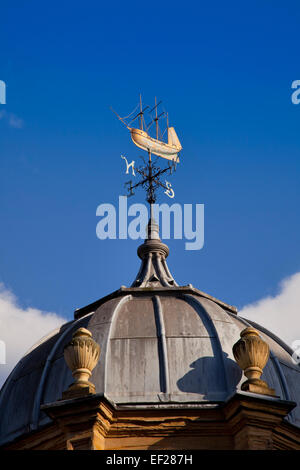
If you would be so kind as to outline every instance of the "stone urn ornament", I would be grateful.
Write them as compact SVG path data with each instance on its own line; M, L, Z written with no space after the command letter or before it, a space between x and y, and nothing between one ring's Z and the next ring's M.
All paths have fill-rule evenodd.
M258 331L252 327L248 327L240 333L241 338L233 345L233 353L236 361L244 373L248 380L246 380L241 386L241 390L261 394L275 396L275 390L269 387L267 383L260 378L264 368L269 358L269 353L270 353L268 344L260 337Z
M100 347L92 338L92 333L88 330L84 328L79 328L73 335L71 341L64 347L64 357L67 364L71 370L74 378L74 382L70 386L63 394L62 398L66 399L93 394L95 393L95 387L93 383L89 382L92 372L98 361L100 354Z

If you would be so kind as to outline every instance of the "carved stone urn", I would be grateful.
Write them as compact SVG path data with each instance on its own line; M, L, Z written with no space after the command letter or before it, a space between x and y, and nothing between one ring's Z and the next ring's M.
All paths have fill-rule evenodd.
M95 385L88 381L92 374L92 371L95 367L98 361L100 353L100 347L92 338L92 333L88 330L84 328L79 328L73 335L72 340L64 347L64 357L67 364L71 370L75 381L70 386L63 394L62 398L65 399L92 394L95 394Z
M248 380L243 383L241 387L242 390L265 395L275 395L274 389L269 388L268 384L260 378L269 357L269 346L259 335L258 331L252 327L248 327L240 333L241 337L238 342L233 345L233 353L236 361L244 373Z

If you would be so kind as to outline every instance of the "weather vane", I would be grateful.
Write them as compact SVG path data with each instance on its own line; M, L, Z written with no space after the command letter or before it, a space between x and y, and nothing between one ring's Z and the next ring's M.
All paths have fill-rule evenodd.
M156 202L156 191L162 188L168 197L173 198L175 194L171 184L166 179L164 184L161 180L162 174L171 174L176 170L176 166L179 161L179 152L183 150L174 128L169 126L168 118L168 114L164 111L158 115L158 107L162 102L157 103L155 97L155 106L149 110L149 105L143 108L141 96L140 97L140 104L133 110L131 114L123 118L118 115L113 109L113 111L121 122L127 127L130 132L133 143L138 147L148 152L148 162L142 157L144 165L139 166L135 166L135 162L133 159L130 164L126 157L121 155L126 164L126 174L129 174L130 169L133 177L138 178L136 183L131 180L125 184L128 190L127 196L135 195L134 190L139 187L143 187L147 195L146 199L150 206ZM168 166L164 168L160 168L156 163L158 159L152 162L152 155L154 155L168 160ZM167 127L163 135L160 130L158 121L165 116L167 120ZM148 132L153 123L155 123L156 129L156 138L151 137ZM145 111L153 118L147 125L145 121ZM167 130L168 142L163 142L163 136ZM137 120L139 121L139 128L130 126ZM136 115L136 113L139 105L139 111ZM152 115L155 111L155 116Z

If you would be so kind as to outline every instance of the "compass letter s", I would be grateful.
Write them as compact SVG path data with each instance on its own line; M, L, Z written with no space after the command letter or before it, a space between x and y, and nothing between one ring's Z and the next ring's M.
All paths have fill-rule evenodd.
M166 182L167 190L163 192L169 197L172 198L174 198L175 194L172 188L171 183L170 184L167 180Z

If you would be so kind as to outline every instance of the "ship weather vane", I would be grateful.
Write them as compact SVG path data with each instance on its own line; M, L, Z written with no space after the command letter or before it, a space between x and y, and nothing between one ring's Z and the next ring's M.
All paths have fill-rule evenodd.
M134 190L141 187L146 191L147 196L146 200L151 205L155 203L158 189L164 189L164 193L170 198L174 198L175 193L170 182L164 179L162 182L162 175L171 174L176 170L176 166L179 161L179 152L183 150L174 128L169 126L168 115L164 110L158 115L158 107L162 102L157 102L155 97L155 105L151 110L149 106L143 107L140 95L140 103L130 115L124 118L120 117L113 109L113 111L130 132L133 143L138 147L148 152L148 158L147 162L142 156L143 164L136 167L134 159L130 163L125 156L121 155L126 165L126 174L130 174L135 178L137 182L131 180L125 183L128 191L127 197L135 194ZM166 116L167 123L167 127L164 133L160 133L159 120ZM158 157L153 161L153 155L169 161L167 167L163 168L157 165ZM150 136L148 132L153 124L155 124L156 132L156 138ZM150 122L146 125L145 118L145 114L150 115ZM168 140L164 143L163 138L166 131ZM132 126L135 121L138 121L140 127Z

